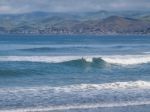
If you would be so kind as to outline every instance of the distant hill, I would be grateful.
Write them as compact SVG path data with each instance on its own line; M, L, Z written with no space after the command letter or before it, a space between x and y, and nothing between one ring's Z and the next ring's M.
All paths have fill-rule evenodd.
M98 12L77 13L55 13L41 12L37 12L21 14L13 14L15 15L8 14L0 15L0 34L94 34L98 35L103 34L150 34L150 13L148 12L133 12L129 11L123 12L116 12L100 11Z

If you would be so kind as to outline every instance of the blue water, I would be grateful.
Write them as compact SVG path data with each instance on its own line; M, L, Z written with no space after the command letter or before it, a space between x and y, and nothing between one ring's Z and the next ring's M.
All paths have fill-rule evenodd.
M20 35L8 36L0 36L0 112L24 112L75 112L145 112L149 112L150 108L150 40L150 36L18 36Z

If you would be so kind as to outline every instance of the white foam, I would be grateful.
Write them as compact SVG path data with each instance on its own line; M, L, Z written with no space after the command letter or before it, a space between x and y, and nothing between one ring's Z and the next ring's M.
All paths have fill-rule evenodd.
M3 91L3 93L12 92L26 92L30 91L29 92L47 91L51 90L49 91L60 92L66 92L81 91L102 90L109 90L126 89L150 89L150 82L142 81L131 81L127 82L117 82L111 83L95 84L79 84L66 86L54 87L49 86L33 87L28 87L24 88L20 87L12 88L3 88L5 89L1 88L0 90L1 94Z
M150 52L144 52L144 54L150 54Z
M72 105L67 105L57 106L41 107L24 108L20 109L22 108L18 109L2 110L0 110L0 112L37 112L52 111L66 110L77 109L91 109L100 108L104 108L119 107L134 106L146 105L150 105L150 101L136 101L132 102L122 102L114 103L116 102L112 103L104 103L88 104Z
M109 63L115 64L130 65L137 64L150 63L150 55L123 55L125 56L121 55L123 56L115 55L117 56L109 56L111 57L107 56L109 57L105 56L107 57L102 57L103 60Z
M121 55L105 56L101 56L95 55L93 56L0 56L0 61L21 61L34 62L38 62L53 63L57 63L70 61L74 60L83 59L87 61L88 62L92 62L93 60L93 58L100 58L106 62L109 63L114 64L131 65L137 64L150 63L150 55Z
M0 89L0 93L9 93L13 94L15 92L22 93L33 94L31 93L37 94L42 92L43 91L48 91L53 92L51 91L60 92L69 92L82 91L103 90L117 90L124 89L126 92L126 89L146 89L150 89L150 82L142 81L130 81L128 82L116 82L112 83L94 84L83 84L73 85L58 87L51 87L47 86L37 87L28 87L24 88L20 87L16 88L6 88ZM6 110L0 110L0 112L38 112L51 111L62 110L79 109L89 109L100 108L107 107L105 108L118 107L132 106L145 105L150 105L150 101L141 100L139 101L120 102L106 103L86 104L74 105L65 105L53 106L41 107L23 108L14 109Z
M68 57L62 56L55 56L57 57L51 56L1 56L0 59L0 61L21 61L36 62L42 62L53 63L57 63L66 61L75 60L76 58L72 56Z
M35 62L42 62L53 63L57 63L69 61L80 59L84 59L91 62L92 60L93 56L0 56L0 61L20 61ZM94 56L94 57L98 57L99 56Z
M146 88L150 89L150 82L142 81L138 81L132 82L134 81L130 81L128 82L117 82L111 83L95 84L85 84L73 85L65 87L56 88L54 89L67 92L74 91L82 91L86 90L84 91L89 90L103 90L110 89L108 90L113 89L134 89L132 88L136 89L134 88L146 89Z

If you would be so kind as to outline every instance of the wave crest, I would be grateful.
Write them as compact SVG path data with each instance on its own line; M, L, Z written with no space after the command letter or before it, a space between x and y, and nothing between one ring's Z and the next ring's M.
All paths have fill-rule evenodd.
M25 108L19 109L2 110L0 110L0 112L35 112L39 111L37 112L52 111L67 110L82 109L87 109L102 108L107 108L116 107L120 107L135 106L146 105L150 105L150 101L143 101L141 102L135 101L133 102L124 102L114 103L100 104L102 103L98 104L100 103L94 104L88 104L72 105L68 105L56 106L40 107Z
M34 102L36 103L37 102L36 98L40 95L41 97L40 101L43 103L42 101L48 98L49 99L54 98L55 100L59 102L60 100L65 99L66 101L66 97L62 97L67 95L67 98L69 102L68 103L64 103L64 102L59 105L51 105L50 103L46 103L46 107L42 106L36 107L31 107L35 105L33 105L23 108L25 107L15 107L14 111L11 107L10 110L1 110L0 108L0 112L26 112L49 111L63 110L78 109L87 109L98 108L119 107L130 106L145 105L149 105L150 103L149 95L150 93L148 92L150 89L150 82L142 81L131 81L127 82L116 82L112 83L94 84L84 84L72 85L55 87L51 86L31 87L21 87L1 88L0 90L2 101L9 100L7 101L12 100L12 95L14 95L13 99L17 97L19 93L19 102L24 101L24 97L21 95L25 96L27 101L29 100L30 101L32 95L33 100L34 99L32 103ZM87 96L90 98L87 102L78 102L78 100L73 103L69 101L73 101L72 100L72 94L76 99L84 98L83 99ZM100 100L101 98L103 99L98 101L100 102L91 102L92 99L96 99L101 96ZM7 94L8 97L3 97L4 94ZM54 95L54 93L56 96L56 100ZM9 105L8 101L6 104ZM105 96L106 94L107 92L107 96ZM70 100L68 98L71 98ZM112 94L115 93L117 94Z
M53 63L62 63L71 61L80 60L84 60L84 61L92 63L96 59L100 61L103 61L107 63L114 64L128 65L141 64L146 63L150 63L150 55L123 55L125 56L121 55L115 55L113 56L0 56L0 61L17 61L21 62L19 61L35 62Z
M29 92L34 91L32 92L39 91L45 91L50 90L56 92L65 92L80 91L96 90L111 90L126 89L150 89L150 82L146 81L131 81L127 82L117 82L111 83L95 84L79 84L66 86L54 87L45 86L39 87L35 87L19 88L20 87L16 88L7 88L3 89L1 88L0 92L18 92L31 91Z

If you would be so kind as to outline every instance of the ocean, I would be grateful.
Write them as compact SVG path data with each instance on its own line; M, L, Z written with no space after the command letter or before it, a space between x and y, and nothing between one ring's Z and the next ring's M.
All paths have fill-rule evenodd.
M0 37L0 112L150 112L150 36L134 35L120 36L122 35L112 36L71 36L36 36L2 35Z

